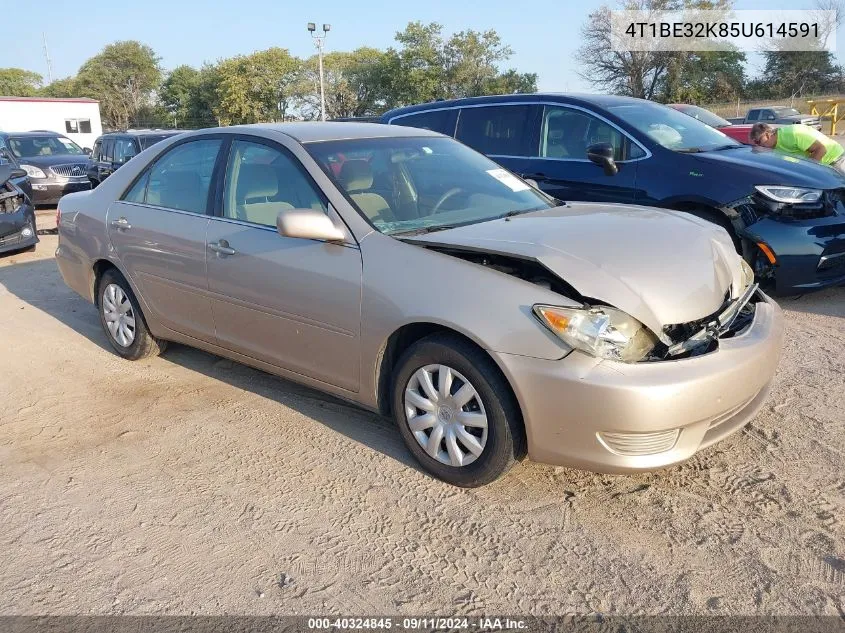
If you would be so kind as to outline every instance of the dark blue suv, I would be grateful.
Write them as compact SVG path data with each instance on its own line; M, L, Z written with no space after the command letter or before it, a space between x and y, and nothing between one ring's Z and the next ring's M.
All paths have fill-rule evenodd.
M442 101L392 110L381 117L383 123L427 128L452 136L481 152L560 199L633 203L685 211L720 224L731 234L738 249L754 268L759 280L781 294L799 293L845 282L845 177L835 170L808 160L743 145L689 116L654 102L625 97L589 95L525 94Z

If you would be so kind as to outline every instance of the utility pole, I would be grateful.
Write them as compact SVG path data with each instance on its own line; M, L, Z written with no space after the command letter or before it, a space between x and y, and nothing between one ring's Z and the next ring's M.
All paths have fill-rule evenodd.
M46 33L42 31L43 49L47 65L48 83L52 83L53 81L52 65L48 50L47 44Z
M320 90L321 106L321 120L326 121L325 95L324 86L323 59L323 51L324 41L331 28L330 24L322 24L323 35L320 36L316 35L316 27L315 23L307 23L307 29L311 35L318 51L319 67Z

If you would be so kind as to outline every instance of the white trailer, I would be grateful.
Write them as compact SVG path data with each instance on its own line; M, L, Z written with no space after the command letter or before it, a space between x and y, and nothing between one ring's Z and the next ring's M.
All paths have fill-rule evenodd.
M38 130L55 132L66 136L84 148L92 148L95 140L103 133L98 101L87 98L64 98L12 97L0 96L0 131L9 132L22 132Z

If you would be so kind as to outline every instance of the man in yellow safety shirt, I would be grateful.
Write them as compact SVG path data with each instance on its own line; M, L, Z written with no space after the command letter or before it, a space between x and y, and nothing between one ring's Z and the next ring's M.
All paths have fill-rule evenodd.
M764 123L756 123L752 128L750 135L751 142L755 145L769 148L781 153L809 158L821 163L832 167L845 174L845 150L839 143L813 128L799 124L788 125L774 128Z

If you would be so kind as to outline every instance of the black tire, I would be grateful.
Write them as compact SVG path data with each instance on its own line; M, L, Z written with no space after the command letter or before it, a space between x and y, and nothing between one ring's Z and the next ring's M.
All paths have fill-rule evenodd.
M525 456L525 433L520 410L509 384L490 357L482 350L458 336L447 334L434 334L415 343L402 355L397 364L392 385L391 401L394 418L406 445L425 471L446 482L461 487L477 487L492 482L506 472L515 462ZM441 365L447 366L465 377L478 394L487 418L487 435L483 450L471 463L463 466L454 466L443 463L432 457L422 448L410 428L405 413L405 391L416 371L428 365Z
M166 341L159 340L152 336L149 331L138 302L130 286L118 271L112 269L106 271L101 277L97 286L97 307L102 327L110 344L117 354L128 360L137 360L158 355L166 349ZM134 318L134 337L129 345L123 345L112 335L107 324L103 307L105 291L111 284L119 287L131 305L132 314Z

